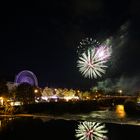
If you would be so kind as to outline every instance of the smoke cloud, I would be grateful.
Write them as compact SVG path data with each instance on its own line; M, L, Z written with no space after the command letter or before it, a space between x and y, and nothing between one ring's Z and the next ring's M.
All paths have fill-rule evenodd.
M109 78L103 81L97 83L97 88L100 89L104 90L106 92L111 92L115 90L120 90L120 89L122 90L124 94L129 95L133 95L137 92L140 91L140 76L130 77L121 76L120 78L112 79Z

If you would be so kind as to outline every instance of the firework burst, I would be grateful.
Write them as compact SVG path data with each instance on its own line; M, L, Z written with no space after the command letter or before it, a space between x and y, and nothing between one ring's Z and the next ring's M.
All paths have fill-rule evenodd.
M78 129L76 129L76 135L74 135L78 138L80 139L78 140L103 140L107 139L107 136L105 134L109 131L105 130L105 124L103 124L95 122L91 122L83 121L85 122L80 122L79 126L78 124Z
M95 78L95 80L98 76L101 77L105 72L105 68L107 68L107 65L106 64L109 59L111 55L111 46L107 46L106 44L102 44L100 45L96 43L96 46L93 45L96 41L91 40L86 40L86 43L84 40L83 44L86 44L87 42L88 41L88 45L89 43L90 45L91 46L83 49L82 48L83 52L79 57L78 61L77 62L77 66L79 69L79 70L85 78Z
M77 52L79 55L84 52L88 49L94 47L98 46L101 44L96 40L95 40L92 38L85 38L84 40L83 38L81 42L80 40L80 43L77 48Z
M101 61L102 60L106 61L107 63L107 59L108 61L111 56L111 52L112 53L111 47L109 47L105 45L102 45L98 47L96 51L96 53L97 59Z
M103 51L103 48L100 48L96 50L94 47L93 49L89 49L80 56L78 61L77 62L77 66L84 77L93 78L93 77L96 78L99 76L100 77L102 76L101 73L105 73L105 68L108 67L104 64L107 62L107 58L109 57L108 53L106 56L105 53L106 53L104 49Z

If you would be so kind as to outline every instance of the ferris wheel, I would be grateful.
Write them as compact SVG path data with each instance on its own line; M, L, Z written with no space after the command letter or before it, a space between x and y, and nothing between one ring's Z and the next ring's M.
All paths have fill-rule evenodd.
M32 72L28 70L24 70L20 72L16 75L15 79L15 83L19 84L23 83L27 83L33 86L38 86L38 81L36 75Z

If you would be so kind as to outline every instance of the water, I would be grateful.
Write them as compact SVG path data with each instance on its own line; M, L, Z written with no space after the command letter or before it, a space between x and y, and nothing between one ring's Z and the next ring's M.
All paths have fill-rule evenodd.
M98 122L105 124L106 128L106 130L108 130L107 136L109 140L125 140L134 139L134 140L138 139L140 130L140 117L130 117L126 114L122 105L117 105L116 110L110 111L111 110L98 111L94 111L87 114L66 114L57 116L51 115L40 115L22 114L11 116L5 115L1 115L0 118L0 138L3 139L12 139L16 140L23 139L44 139L44 138L48 140L60 139L69 140L78 140L75 136L75 129L77 129L79 122L87 121Z
M134 117L134 116L132 117L128 116L124 110L124 106L122 105L117 105L115 110L109 111L111 110L107 109L102 111L93 111L89 113L85 114L65 114L60 116L59 114L59 116L47 115L48 116L40 115L33 115L33 118L39 118L43 120L43 121L47 120L46 121L53 119L56 120L60 119L67 120L74 120L79 121L77 120L88 121L92 121L108 123L124 124L135 125L140 125L140 116Z

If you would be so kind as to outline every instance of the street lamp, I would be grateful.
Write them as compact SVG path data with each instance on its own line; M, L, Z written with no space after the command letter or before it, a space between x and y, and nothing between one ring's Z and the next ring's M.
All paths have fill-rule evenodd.
M35 88L34 93L38 93L38 89L36 89Z
M121 89L118 91L120 95L121 95L123 91Z

